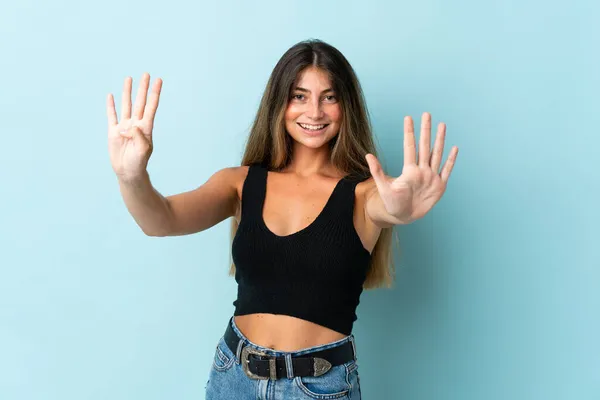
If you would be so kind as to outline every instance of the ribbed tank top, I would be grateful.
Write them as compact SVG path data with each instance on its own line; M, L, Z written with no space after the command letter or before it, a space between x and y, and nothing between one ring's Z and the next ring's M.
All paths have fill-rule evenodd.
M353 224L353 215L356 185L361 180L345 177L339 180L321 212L309 226L297 232L284 236L275 235L266 225L263 218L263 208L265 199L268 170L263 165L253 164L249 168L242 190L241 219L232 243L232 258L236 268L235 278L238 285L237 299L233 303L236 316L257 313L284 314L310 321L350 336L354 322L357 318L355 313L372 256L363 246Z

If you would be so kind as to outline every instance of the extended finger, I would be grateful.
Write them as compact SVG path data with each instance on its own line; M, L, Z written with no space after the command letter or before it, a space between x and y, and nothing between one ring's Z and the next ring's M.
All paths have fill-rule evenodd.
M150 75L147 73L143 73L138 89L133 112L133 117L139 120L143 118L144 109L146 104L146 99L149 85Z
M369 168L379 192L384 194L388 183L386 179L386 176L381 165L377 159L374 155L369 153L365 157L369 166Z
M132 79L131 77L127 77L124 82L122 94L121 115L121 119L131 119L131 97Z
M423 167L429 165L430 159L430 152L431 130L431 116L428 112L422 113L421 122L420 142L419 147L418 160L419 166Z
M446 125L443 123L438 124L438 128L433 151L431 159L431 168L436 174L440 173L439 169L441 164L442 159L445 140Z
M458 152L458 147L454 146L451 150L450 154L442 170L441 174L441 178L444 183L448 181L456 160Z
M144 119L148 121L152 124L154 123L155 114L159 104L159 100L162 86L162 79L158 78L155 81L152 87L144 113Z
M404 119L404 166L416 164L416 151L414 131L413 122L411 116L406 116Z
M107 107L107 114L108 122L109 126L113 126L118 124L118 120L117 115L115 108L114 99L112 95L113 94L108 94L107 99L106 105Z

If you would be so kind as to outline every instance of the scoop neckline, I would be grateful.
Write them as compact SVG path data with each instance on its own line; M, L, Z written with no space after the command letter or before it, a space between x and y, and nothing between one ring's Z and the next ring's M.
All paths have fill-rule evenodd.
M266 170L265 175L264 195L262 199L262 203L260 209L260 225L267 233L276 238L281 239L285 239L300 235L312 229L323 219L326 212L331 206L334 197L342 183L347 179L348 175L346 175L339 179L329 196L325 204L315 219L307 226L295 232L285 235L279 235L273 232L266 224L264 217L264 206L266 202L266 193L268 174L269 170Z

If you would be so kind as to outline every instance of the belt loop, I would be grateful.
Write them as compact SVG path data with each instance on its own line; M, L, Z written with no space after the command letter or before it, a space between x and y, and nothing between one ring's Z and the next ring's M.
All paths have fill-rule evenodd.
M242 348L244 344L244 340L239 340L236 352L236 361L238 365L241 364L241 354Z
M357 359L356 350L356 349L354 337L351 333L350 337L350 341L352 345L353 351L353 356L356 362Z
M289 379L293 379L294 377L294 373L292 359L291 354L286 354L285 356L286 368L287 372L287 376Z

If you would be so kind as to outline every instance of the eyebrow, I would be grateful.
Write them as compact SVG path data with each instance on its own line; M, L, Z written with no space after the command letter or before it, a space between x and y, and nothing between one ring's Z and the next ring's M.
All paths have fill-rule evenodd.
M294 90L310 93L310 90L300 87L296 87ZM332 88L328 88L324 90L320 93L330 92L328 91L333 91L333 89Z

